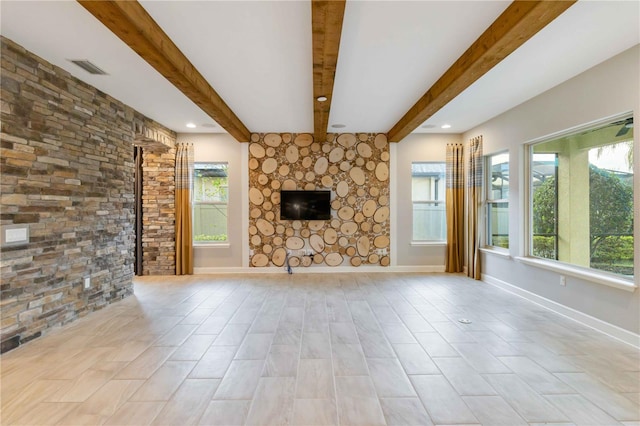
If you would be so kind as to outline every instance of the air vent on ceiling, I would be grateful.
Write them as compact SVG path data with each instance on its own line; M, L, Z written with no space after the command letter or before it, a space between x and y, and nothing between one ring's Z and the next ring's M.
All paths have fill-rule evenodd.
M89 61L90 60L68 60L83 69L89 73L95 75L107 75L107 73L97 66Z

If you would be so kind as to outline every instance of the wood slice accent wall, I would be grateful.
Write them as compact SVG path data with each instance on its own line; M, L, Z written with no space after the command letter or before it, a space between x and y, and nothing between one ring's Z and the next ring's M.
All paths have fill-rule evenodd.
M287 251L292 251L289 260L291 267L335 266L389 265L389 237L390 231L389 208L389 146L385 135L361 133L327 134L327 141L315 141L311 134L252 134L249 149L249 239L251 252L250 265L254 267L280 267L284 265ZM281 189L292 190L331 190L331 221L280 221L280 193Z
M176 138L173 133L143 116L124 104L75 78L65 71L45 61L8 39L1 37L1 123L0 141L1 225L27 224L30 234L29 244L2 247L0 261L1 352L6 351L41 335L53 326L65 324L133 293L134 204L133 121L139 120ZM161 215L172 216L166 209L174 204L165 199L156 202ZM90 288L84 290L84 280L87 276L91 279ZM171 162L165 155L161 155L162 164Z

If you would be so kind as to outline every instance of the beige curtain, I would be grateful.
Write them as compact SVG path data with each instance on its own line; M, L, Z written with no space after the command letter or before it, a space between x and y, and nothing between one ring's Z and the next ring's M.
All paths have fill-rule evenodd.
M480 225L481 194L483 181L482 142L482 135L469 140L467 179L467 210L466 214L467 222L467 276L479 280L481 279L480 256L480 251L479 251L481 239L480 229L482 229Z
M193 145L184 143L177 145L175 177L175 230L176 252L176 275L185 275L193 273L192 221L191 204L191 199L193 172Z
M446 148L446 211L447 233L446 272L462 272L464 261L464 192L463 169L463 146L459 144L448 144Z

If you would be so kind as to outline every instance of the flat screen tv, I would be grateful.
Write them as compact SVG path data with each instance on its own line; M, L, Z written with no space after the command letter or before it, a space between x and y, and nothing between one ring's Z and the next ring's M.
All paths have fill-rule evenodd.
M283 220L327 220L331 219L330 206L331 191L310 191L288 190L282 190L280 203L281 209L280 218Z

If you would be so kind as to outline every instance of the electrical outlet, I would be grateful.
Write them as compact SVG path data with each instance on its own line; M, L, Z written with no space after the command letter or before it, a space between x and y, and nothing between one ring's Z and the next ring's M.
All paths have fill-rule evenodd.
M566 286L566 276L562 275L560 277L560 285L562 286Z
M90 287L90 277L85 277L84 280L84 289L89 289Z

